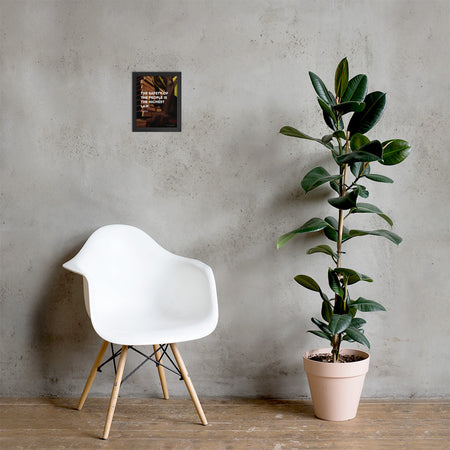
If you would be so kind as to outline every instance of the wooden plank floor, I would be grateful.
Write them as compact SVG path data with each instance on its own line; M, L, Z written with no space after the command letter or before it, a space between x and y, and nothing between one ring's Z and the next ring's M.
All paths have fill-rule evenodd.
M82 411L75 410L77 399L46 398L40 399L0 399L0 449L67 449L72 448L95 449L194 449L292 449L315 448L344 449L450 449L450 400L434 401L380 401L362 400L357 418L347 422L335 423L315 419L310 401L299 400L211 399L201 401L210 424L205 427L200 424L192 402L186 399L119 399L109 440L103 441L99 439L102 432L109 399L88 398Z

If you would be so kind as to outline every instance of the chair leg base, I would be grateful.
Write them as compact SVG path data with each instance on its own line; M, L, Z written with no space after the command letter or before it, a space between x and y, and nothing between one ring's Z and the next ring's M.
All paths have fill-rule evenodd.
M103 357L109 344L110 343L104 340L99 351L95 361L92 367L84 388L78 404L76 409L81 410L84 404L96 376L97 370L101 363Z
M128 346L124 345L121 352L117 369L117 371L112 391L108 410L104 428L103 437L104 441L108 439L113 418L116 406L121 383L125 366L126 359L128 350Z
M112 422L116 406L125 366L126 359L128 350L128 346L124 345L122 348L112 391L103 433L101 440L108 440ZM173 342L170 346L182 377L185 383L201 422L204 426L209 425L202 407L183 360L176 344ZM81 411L92 385L101 362L108 346L110 342L104 341L103 342L91 370L78 404L77 409ZM169 397L164 369L162 365L158 365L158 371L161 383L164 398L168 399ZM154 348L156 358L159 363L161 356L159 350L159 346L155 345Z
M157 365L158 372L162 389L164 399L169 399L169 395L168 391L166 378L164 369L162 365ZM160 362L161 358L161 354L159 348L161 347L158 345L153 345L153 349L155 353L155 358L157 362Z
M191 398L193 402L200 419L203 425L208 425L208 423L205 415L193 385L183 360L176 344L173 343L169 345L171 348L179 368Z

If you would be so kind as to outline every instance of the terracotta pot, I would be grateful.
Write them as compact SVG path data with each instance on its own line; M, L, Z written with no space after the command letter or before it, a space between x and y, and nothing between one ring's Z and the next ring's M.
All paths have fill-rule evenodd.
M347 363L328 363L315 361L308 359L311 355L319 353L331 353L331 348L308 351L303 356L303 362L305 371L307 375L315 414L318 418L331 421L343 421L351 419L356 416L357 411L365 377L368 370L370 357L368 353L362 351L351 349L341 349L341 354L351 354L361 356L366 359L360 361Z

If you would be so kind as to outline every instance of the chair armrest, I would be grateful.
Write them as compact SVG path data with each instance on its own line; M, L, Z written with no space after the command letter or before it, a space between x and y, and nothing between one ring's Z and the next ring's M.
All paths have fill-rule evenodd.
M167 266L165 271L165 275L161 280L161 309L172 316L184 320L194 320L192 321L205 320L210 321L214 329L217 324L218 316L218 307L216 287L213 271L209 266L198 260L176 256Z

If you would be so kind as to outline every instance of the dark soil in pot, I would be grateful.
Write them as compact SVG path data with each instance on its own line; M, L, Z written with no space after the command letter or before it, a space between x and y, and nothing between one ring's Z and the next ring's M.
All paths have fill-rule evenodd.
M308 359L315 361L322 362L333 363L333 358L332 354L328 353L319 353L317 354L311 355ZM345 363L361 361L366 359L358 355L341 354L339 357L338 363Z

